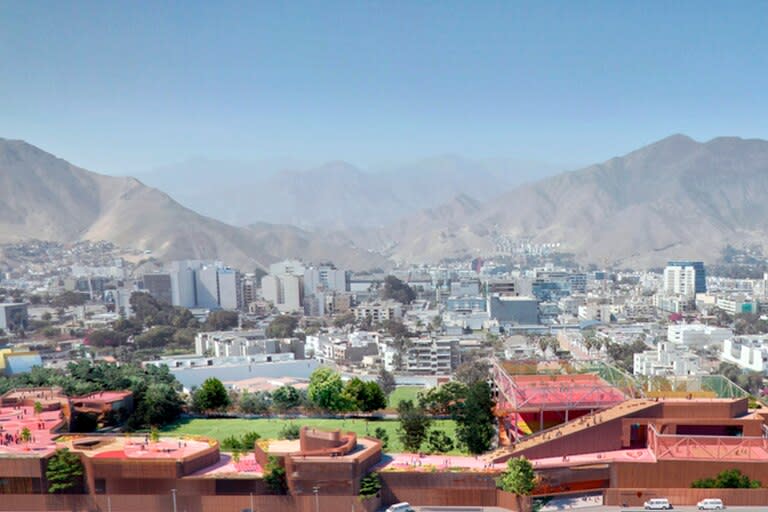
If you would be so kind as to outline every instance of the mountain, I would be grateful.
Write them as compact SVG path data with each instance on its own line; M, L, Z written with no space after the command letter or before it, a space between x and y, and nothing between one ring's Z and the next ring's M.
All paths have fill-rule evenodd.
M183 204L204 214L236 225L248 225L258 220L325 230L342 230L357 227L382 227L425 208L437 207L462 193L485 201L499 192L538 176L553 174L555 167L537 163L498 159L484 161L472 160L453 155L444 155L407 164L391 165L372 170L363 170L345 161L334 161L315 167L301 167L294 163L267 161L249 164L241 162L222 162L200 159L162 168L140 175L143 181L169 193Z
M167 259L196 258L219 259L248 271L286 257L300 257L306 260L331 260L342 266L355 269L365 269L387 265L384 258L354 247L331 242L321 236L288 226L263 224L249 228L235 227L198 214L182 206L165 193L145 185L136 179L104 176L77 167L23 141L0 139L0 243L33 238L64 242L83 240L109 240L124 248L151 250L155 256Z
M448 218L413 217L406 233L398 223L379 235L381 245L389 244L391 256L398 260L418 261L439 260L447 254L454 256L474 254L492 249L494 236L531 237L535 243L560 242L564 250L575 253L581 260L603 264L638 266L658 265L670 258L687 257L714 261L725 244L765 243L768 239L768 141L721 137L702 144L684 135L674 135L623 156L573 172L568 172L515 188L500 195L477 210Z

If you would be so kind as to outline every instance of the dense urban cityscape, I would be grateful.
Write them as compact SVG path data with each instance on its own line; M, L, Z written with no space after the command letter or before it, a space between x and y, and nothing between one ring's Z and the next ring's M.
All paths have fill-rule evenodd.
M0 0L0 512L633 512L641 510L768 510L768 128L767 2L429 1L349 0L130 2Z

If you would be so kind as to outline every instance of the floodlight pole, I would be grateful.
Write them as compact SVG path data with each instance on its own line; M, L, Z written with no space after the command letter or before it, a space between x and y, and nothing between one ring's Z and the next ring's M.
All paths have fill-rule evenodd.
M319 490L320 490L319 486L313 486L312 490L315 497L315 510L316 512L320 512L319 503Z

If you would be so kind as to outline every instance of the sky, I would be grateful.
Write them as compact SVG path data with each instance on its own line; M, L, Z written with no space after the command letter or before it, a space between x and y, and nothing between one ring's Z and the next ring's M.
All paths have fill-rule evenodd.
M177 2L0 0L0 138L23 139L87 169L110 174L129 174L198 157L246 161L284 158L315 162L342 159L364 166L449 153L475 158L509 158L545 162L591 163L617 156L674 133L685 133L701 141L725 134L768 139L768 2L668 1L412 1Z

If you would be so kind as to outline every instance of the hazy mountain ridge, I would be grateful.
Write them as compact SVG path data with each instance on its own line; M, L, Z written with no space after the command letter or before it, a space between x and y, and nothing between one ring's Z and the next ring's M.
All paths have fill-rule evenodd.
M334 161L315 167L281 167L276 163L225 163L210 161L188 162L139 175L146 182L169 193L183 204L209 216L238 225L247 225L257 221L265 221L322 230L343 230L357 227L370 228L387 226L405 216L416 213L425 208L438 207L461 192L484 201L501 191L544 174L552 174L557 168L550 165L501 159L478 161L451 155L444 155L407 164L393 165L365 171L345 161ZM203 172L207 165L210 172Z
M296 228L263 224L256 229L234 227L201 215L180 205L165 193L145 185L136 179L100 175L74 166L25 142L0 139L0 242L16 241L33 238L64 242L89 239L111 241L125 248L151 250L155 255L166 259L185 258L216 258L246 270L287 257L324 260L331 259L340 265L361 269L384 265L386 261L380 257L347 245L340 245Z
M576 253L582 260L608 264L656 265L671 257L696 257L713 261L725 244L764 243L768 235L768 142L730 137L717 138L703 144L683 135L675 135L620 157L576 171L568 172L516 188L485 204L478 212L461 219L430 221L408 227L420 236L400 238L391 255L397 259L419 261L440 259L441 254L473 253L468 247L479 246L485 235L529 236L538 242L562 242L564 249ZM422 240L450 230L455 236L436 251L430 251ZM392 226L389 232L397 234L397 226Z

